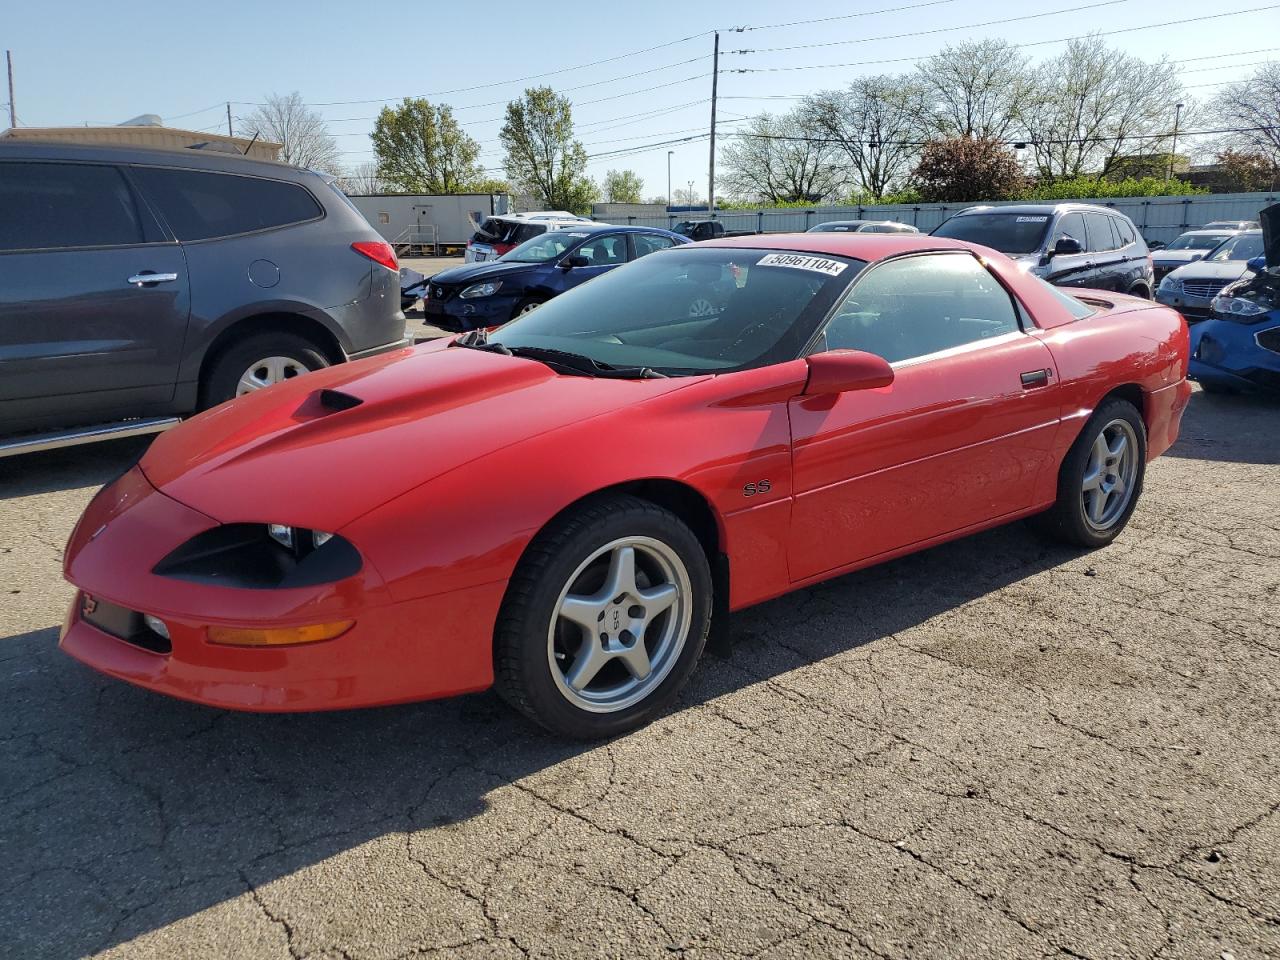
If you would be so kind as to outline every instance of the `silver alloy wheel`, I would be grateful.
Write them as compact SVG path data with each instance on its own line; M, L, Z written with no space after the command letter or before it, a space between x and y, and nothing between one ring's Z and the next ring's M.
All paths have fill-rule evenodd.
M535 310L541 304L535 301L527 303L517 311L516 316L522 316Z
M577 567L561 590L548 631L548 659L553 679L563 696L577 707L595 713L612 713L631 707L652 693L672 671L688 639L693 611L690 578L681 558L669 545L647 536L623 537L599 548Z
M1094 440L1085 469L1081 491L1085 519L1089 526L1100 532L1110 529L1124 513L1134 493L1138 467L1138 443L1134 428L1127 420L1116 418L1105 425Z
M710 300L704 297L700 297L692 301L688 310L688 318L700 318L717 315L719 311Z
M271 356L260 360L249 366L239 379L236 388L236 396L241 396L245 394L297 376L310 372L309 368L297 359L281 356Z

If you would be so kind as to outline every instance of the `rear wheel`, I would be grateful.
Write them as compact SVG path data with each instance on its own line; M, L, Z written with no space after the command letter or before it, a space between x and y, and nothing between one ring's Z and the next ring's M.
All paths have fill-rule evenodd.
M495 686L500 695L524 714L558 735L580 739L595 739L619 734L647 723L673 699L693 671L704 645L710 620L712 587L707 557L696 537L676 515L647 501L627 496L596 500L541 533L522 560L508 587L495 635Z
M1110 543L1125 527L1136 505L1144 481L1147 445L1145 426L1137 409L1128 401L1113 398L1096 410L1067 454L1060 469L1057 501L1050 511L1038 518L1041 528L1054 537L1079 546L1100 547Z
M328 366L329 362L317 346L303 337L282 331L259 333L231 346L216 359L203 380L201 394L201 410L233 398Z

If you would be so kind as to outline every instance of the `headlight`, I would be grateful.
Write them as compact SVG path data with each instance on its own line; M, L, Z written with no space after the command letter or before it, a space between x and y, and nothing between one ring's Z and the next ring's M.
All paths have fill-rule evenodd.
M499 290L502 284L501 281L489 281L470 286L464 289L459 296L462 298L467 299L491 296Z
M164 557L152 570L156 575L210 585L255 589L293 588L340 581L356 574L362 569L362 557L350 542L338 535L280 524L259 524L239 523L219 526L197 535Z
M1256 322L1269 312L1266 308L1251 300L1237 297L1220 295L1213 298L1211 302L1211 309L1213 313L1224 319L1242 323L1251 323Z
M1173 292L1181 289L1182 285L1181 280L1175 279L1171 274L1167 274L1160 282L1158 289L1167 292Z

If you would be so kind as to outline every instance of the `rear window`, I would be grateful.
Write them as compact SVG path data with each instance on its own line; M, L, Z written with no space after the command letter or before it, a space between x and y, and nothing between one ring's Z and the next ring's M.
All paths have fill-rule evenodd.
M985 213L981 214L957 215L933 231L933 235L981 244L1005 253L1014 255L1032 253L1040 249L1051 218L1046 214Z
M127 245L144 242L143 229L134 196L120 171L111 166L47 163L0 163L0 250L41 249Z
M180 241L194 241L235 235L317 219L324 213L314 196L297 184L251 176L139 166L132 170L148 194L154 199L170 227Z
M1216 246L1224 240L1228 239L1231 234L1183 234L1167 245L1166 250L1209 250Z

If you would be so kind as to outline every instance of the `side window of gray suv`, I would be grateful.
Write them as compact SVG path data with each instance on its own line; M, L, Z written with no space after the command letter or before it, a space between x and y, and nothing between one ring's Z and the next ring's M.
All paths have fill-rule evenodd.
M144 242L144 227L133 193L119 170L111 166L71 163L37 162L0 162L0 251L119 246Z
M179 241L195 241L230 236L317 219L323 215L323 210L310 192L298 184L254 176L142 166L135 166L131 172L157 206Z

